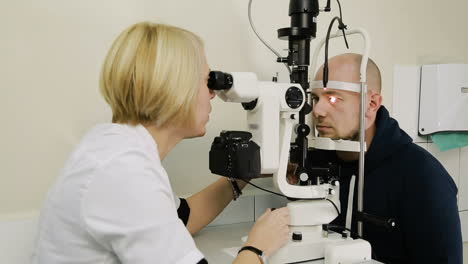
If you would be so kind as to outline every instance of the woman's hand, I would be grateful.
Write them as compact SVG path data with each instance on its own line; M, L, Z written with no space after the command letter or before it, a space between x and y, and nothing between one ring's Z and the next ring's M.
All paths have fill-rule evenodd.
M282 208L271 211L271 209L267 209L265 213L259 218L257 220L255 224L251 230L249 234L248 239L245 245L253 246L261 250L268 256L270 256L287 242L289 238L289 229L288 225L290 221L289 210L286 206Z

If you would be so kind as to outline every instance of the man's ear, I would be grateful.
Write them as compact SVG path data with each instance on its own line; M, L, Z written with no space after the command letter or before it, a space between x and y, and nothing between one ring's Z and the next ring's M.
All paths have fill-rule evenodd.
M366 113L366 114L368 117L373 116L375 116L377 112L380 108L382 104L382 96L378 93L374 93L376 92L368 91L370 92L367 110Z

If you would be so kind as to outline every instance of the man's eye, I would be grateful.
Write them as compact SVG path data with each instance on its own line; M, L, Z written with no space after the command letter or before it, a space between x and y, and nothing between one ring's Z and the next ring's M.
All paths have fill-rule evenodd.
M341 99L335 96L329 96L329 98L328 98L331 104L335 104Z

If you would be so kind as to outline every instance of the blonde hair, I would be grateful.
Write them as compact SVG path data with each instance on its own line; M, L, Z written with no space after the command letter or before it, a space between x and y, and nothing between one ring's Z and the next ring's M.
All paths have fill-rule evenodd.
M119 35L108 52L102 68L100 79L100 90L103 96L112 109L112 122L116 123L143 124L154 123L160 127L170 123L179 124L192 124L195 120L195 109L200 82L202 81L205 61L203 42L198 36L186 30L172 26L147 22L142 22L131 26Z

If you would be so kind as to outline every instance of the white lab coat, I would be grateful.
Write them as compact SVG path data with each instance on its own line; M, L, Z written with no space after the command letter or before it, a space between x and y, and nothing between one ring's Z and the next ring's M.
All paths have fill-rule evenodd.
M203 258L202 253L197 249L191 236L177 214L177 208L180 202L173 192L166 172L161 164L156 143L146 129L142 125L135 126L115 124L103 124L95 127L87 134L72 154L56 183L49 193L42 211L33 264L77 263L136 263L140 264L169 263L196 263Z

